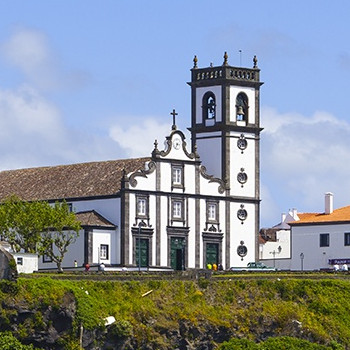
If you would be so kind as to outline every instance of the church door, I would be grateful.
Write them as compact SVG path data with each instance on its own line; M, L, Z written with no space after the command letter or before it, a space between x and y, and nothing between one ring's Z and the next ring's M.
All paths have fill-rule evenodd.
M171 238L171 267L175 270L184 270L185 268L185 249L184 245L185 243L184 238Z
M217 264L219 263L218 258L219 245L215 243L207 243L206 246L206 264L210 263L211 264Z
M149 265L149 243L148 239L136 239L136 262L137 266L146 267L150 266ZM141 261L139 260L141 257Z

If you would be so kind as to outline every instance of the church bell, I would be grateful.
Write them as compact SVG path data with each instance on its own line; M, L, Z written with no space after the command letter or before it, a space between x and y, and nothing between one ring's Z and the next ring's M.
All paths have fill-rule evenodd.
M238 106L237 111L237 115L244 116L244 111L242 106Z

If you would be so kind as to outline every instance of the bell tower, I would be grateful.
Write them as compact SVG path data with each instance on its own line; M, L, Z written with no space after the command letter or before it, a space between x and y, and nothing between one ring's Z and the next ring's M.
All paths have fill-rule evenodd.
M194 64L191 70L191 100L192 105L190 130L191 134L192 150L196 147L203 165L206 167L207 173L223 180L227 187L227 200L235 205L230 205L227 211L227 228L231 233L230 243L231 255L235 255L236 248L250 241L250 250L255 249L255 258L257 258L257 237L259 229L260 176L259 154L260 150L260 112L259 108L260 98L260 70L257 65L257 59L254 55L252 68L246 68L230 66L228 62L228 56L225 51L223 64L219 66L210 66L206 68L199 68L197 57L193 60ZM247 227L244 233L234 241L233 233L242 231L243 224L236 229L236 220L240 210L246 213L251 222L249 233ZM238 224L242 224L247 221L238 220ZM251 235L249 239L243 235ZM233 264L232 258L228 263Z

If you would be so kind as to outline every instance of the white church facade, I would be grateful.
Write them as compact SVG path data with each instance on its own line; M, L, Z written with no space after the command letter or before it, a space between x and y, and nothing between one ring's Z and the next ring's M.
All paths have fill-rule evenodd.
M73 267L75 259L79 265L104 263L112 266L169 268L180 270L191 268L204 268L209 263L222 264L225 269L231 266L245 266L248 262L258 260L258 243L260 192L260 166L259 162L260 132L260 73L255 56L253 69L229 66L226 52L223 64L215 67L198 68L195 56L190 83L192 100L190 133L192 138L188 143L183 132L177 129L173 110L173 123L170 133L165 139L165 146L161 148L156 141L149 157L5 171L0 172L0 199L16 194L25 200L46 200L50 202L65 200L69 203L82 224L82 230L78 239L68 250L62 267ZM39 268L54 268L53 263L40 257Z

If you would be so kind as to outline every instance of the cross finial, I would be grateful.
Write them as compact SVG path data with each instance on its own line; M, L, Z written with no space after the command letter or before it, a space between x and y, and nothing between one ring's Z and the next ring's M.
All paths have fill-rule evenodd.
M172 109L174 110L170 113L173 117L173 122L172 129L175 130L176 130L176 123L175 119L176 115L178 115L178 113L176 113L175 109Z

